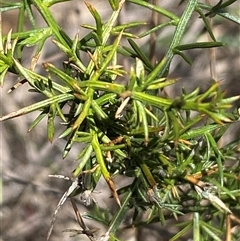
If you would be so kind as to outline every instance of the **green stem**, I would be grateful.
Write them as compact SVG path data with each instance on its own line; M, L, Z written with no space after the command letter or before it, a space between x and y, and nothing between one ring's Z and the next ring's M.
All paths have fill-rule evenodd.
M60 28L56 21L52 15L49 9L48 10L48 5L45 4L44 1L38 0L31 0L32 2L39 11L42 16L48 25L52 30L54 34L58 41L66 47L69 47L68 43L65 40L62 36L60 32Z
M143 89L146 89L151 82L157 77L155 76L161 77L159 78L163 77L165 73L168 69L174 55L174 49L180 42L182 38L184 32L187 26L187 24L191 17L193 12L194 11L197 4L197 0L190 0L187 5L185 10L177 26L170 46L165 56L161 62L156 66L154 70L150 73L143 86Z

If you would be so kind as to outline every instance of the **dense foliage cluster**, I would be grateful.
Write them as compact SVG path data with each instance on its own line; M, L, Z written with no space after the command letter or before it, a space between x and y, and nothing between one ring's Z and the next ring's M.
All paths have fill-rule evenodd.
M174 55L179 55L190 65L191 61L184 51L199 48L211 48L220 47L225 44L217 41L211 28L210 17L220 16L239 25L240 19L224 10L235 1L220 1L215 7L201 3L196 0L182 1L184 11L180 17L172 12L143 0L128 0L127 2L152 10L164 17L165 22L143 31L138 37L130 31L138 26L146 26L146 22L130 22L118 25L117 20L126 1L108 0L113 13L105 24L98 12L91 4L85 3L97 24L93 26L85 24L81 26L90 30L81 40L77 34L73 40L61 29L51 14L50 6L62 1L51 1L31 0L12 3L1 3L1 11L7 11L16 8L25 9L20 11L18 32L1 37L0 52L0 80L2 85L7 71L21 77L21 84L29 85L30 90L45 96L43 100L1 117L2 121L36 111L41 112L29 128L32 132L40 121L47 117L47 127L48 139L52 143L55 132L55 122L60 120L66 130L59 136L67 141L62 155L65 158L76 143L82 143L82 149L77 157L79 161L73 173L72 184L59 203L54 218L66 198L70 197L82 229L81 233L86 234L90 240L96 240L94 232L86 227L72 199L73 195L81 195L86 204L93 207L85 217L93 219L107 226L107 232L100 237L102 241L118 239L116 234L127 213L131 213L131 225L123 228L137 227L158 221L164 226L166 220L180 217L185 214L191 214L193 218L177 224L182 230L170 239L177 240L191 230L193 240L240 240L239 224L240 192L239 174L240 170L239 151L239 139L220 147L218 142L231 125L239 121L239 110L228 111L239 96L226 97L220 87L221 81L212 79L212 84L204 93L198 88L188 93L183 87L181 95L171 98L164 92L165 87L173 85L179 80L168 78L168 72ZM175 29L168 50L164 57L155 63L151 62L146 54L137 44L135 39L147 36L173 25ZM61 69L48 62L42 64L47 74L39 74L35 70L41 51L49 37L67 57ZM91 195L102 176L104 178L118 206L116 213L112 215L106 210L102 213L96 202L91 200ZM198 42L180 44L186 29L200 16L212 41ZM27 68L21 64L22 50L27 46L36 46L36 51L32 59L31 68ZM37 28L32 10L32 6L36 8L47 23L47 27ZM33 26L32 30L22 31L22 26L25 10ZM114 180L118 176L129 179L129 184L118 189ZM132 64L129 70L125 69L118 59L128 58ZM147 218L143 220L138 217L144 212L148 212ZM83 52L89 56L87 61L82 59ZM121 44L121 39L127 39L128 45ZM202 200L208 200L204 206Z

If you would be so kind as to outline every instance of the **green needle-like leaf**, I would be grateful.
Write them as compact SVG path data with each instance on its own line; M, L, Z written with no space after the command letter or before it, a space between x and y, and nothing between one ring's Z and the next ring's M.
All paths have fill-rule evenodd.
M129 203L129 199L130 199L137 186L139 180L135 179L125 195L122 202L122 205L118 210L113 217L111 222L107 231L103 236L104 239L102 240L108 240L108 238L112 235L114 235L121 222L125 219L127 211L128 211L128 207L127 207Z
M198 43L193 43L189 44L181 45L176 46L175 49L180 50L178 51L193 49L199 48L203 49L204 48L208 48L219 47L224 46L224 43L220 42L200 42Z
M28 130L29 132L39 124L41 120L47 116L48 110L49 109L47 106L46 110L45 110L35 119L31 125Z
M102 36L103 26L101 18L99 14L94 7L90 4L86 2L85 3L86 5L89 10L93 16L96 22L96 30L97 36L100 42L101 44L102 42Z
M62 95L55 96L39 102L23 108L17 111L12 112L0 118L0 121L4 121L13 118L23 115L27 114L36 110L40 110L43 108L50 106L51 104L65 102L74 99L74 96L70 94L60 94Z

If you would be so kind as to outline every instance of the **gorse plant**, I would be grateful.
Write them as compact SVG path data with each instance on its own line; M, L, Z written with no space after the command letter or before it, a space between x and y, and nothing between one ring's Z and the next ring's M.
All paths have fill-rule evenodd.
M107 231L99 240L119 240L116 235L127 213L131 214L132 224L123 228L139 227L151 223L160 222L160 225L165 225L166 220L179 217L185 214L191 214L193 218L188 218L183 222L177 222L181 230L169 240L178 240L191 231L193 240L240 240L240 232L232 232L232 227L239 225L240 191L239 173L240 165L238 153L239 149L239 139L231 142L220 148L217 143L232 124L239 121L239 111L226 112L240 96L234 96L226 98L220 88L221 81L212 80L212 84L204 93L198 88L188 94L183 87L181 95L172 99L165 94L164 88L176 83L177 79L168 78L169 67L174 56L179 54L186 63L192 63L184 51L199 48L211 48L220 47L225 44L217 41L212 30L209 18L219 16L240 25L240 18L227 12L225 8L236 1L220 1L215 7L201 3L196 0L182 1L184 10L181 16L146 1L138 0L128 0L127 2L149 9L164 17L165 22L146 30L137 36L130 32L137 26L147 26L145 22L129 22L118 26L117 21L125 1L108 0L113 13L104 24L102 17L92 5L86 2L87 7L95 22L94 26L85 24L81 26L90 30L81 40L77 34L73 40L61 29L51 13L49 7L63 1L45 0L31 0L12 3L1 2L1 12L19 8L18 31L1 37L0 46L0 80L3 85L5 74L11 72L21 78L20 84L29 85L31 91L38 93L46 98L0 118L3 121L35 111L41 112L28 129L33 130L42 119L47 118L47 127L48 139L52 143L55 132L55 120L59 118L66 129L59 137L67 140L63 154L64 159L76 143L85 144L77 157L79 161L73 173L72 184L58 204L49 233L49 238L58 211L66 199L70 196L79 223L83 230L75 233L87 235L90 240L97 240L94 233L84 223L72 197L80 194L87 204L92 204L92 209L84 216L106 225ZM175 30L165 56L156 63L152 63L148 57L137 44L135 39L147 36L173 25ZM53 42L68 59L61 70L49 62L42 63L47 75L36 73L35 68L47 38L52 38ZM112 215L106 210L102 213L96 202L91 203L91 195L102 176L104 178L118 206L116 213ZM200 16L212 41L180 44L186 30ZM22 52L25 46L37 46L29 69L21 64ZM34 6L47 23L47 27L38 28L32 10ZM114 180L116 176L130 179L129 184L117 190ZM120 57L132 60L131 70L124 69L119 61ZM25 16L31 20L32 30L22 31ZM82 52L89 54L88 64L82 60ZM148 212L147 218L143 220L138 217L144 212ZM123 38L128 39L128 47L120 43ZM202 206L202 199L208 200L207 205ZM125 79L127 83L122 85L120 79ZM233 165L228 165L228 160L232 160Z

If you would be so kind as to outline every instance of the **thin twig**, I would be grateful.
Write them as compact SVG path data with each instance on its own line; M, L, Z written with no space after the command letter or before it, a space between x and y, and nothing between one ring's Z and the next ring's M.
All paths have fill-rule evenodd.
M94 233L99 230L97 229L89 229L85 224L79 211L73 198L71 196L70 199L75 213L77 218L77 221L79 225L83 230L82 231L80 230L70 230L74 232L75 231L79 234L84 234L92 241L96 241L96 240L93 234Z
M208 49L209 53L209 57L210 71L211 77L213 80L217 80L218 78L217 79L216 63L216 49L214 48L210 48ZM210 18L209 23L212 30L213 30L213 23L212 18ZM208 38L209 42L212 41L212 40L209 34L208 33ZM206 0L206 3L210 5L211 0Z
M156 32L152 32L154 33L151 33L150 38L150 51L149 58L153 66L155 65L156 59ZM151 27L154 28L158 23L158 13L156 11L152 11L151 22ZM152 4L155 5L157 4L157 0L152 0Z

